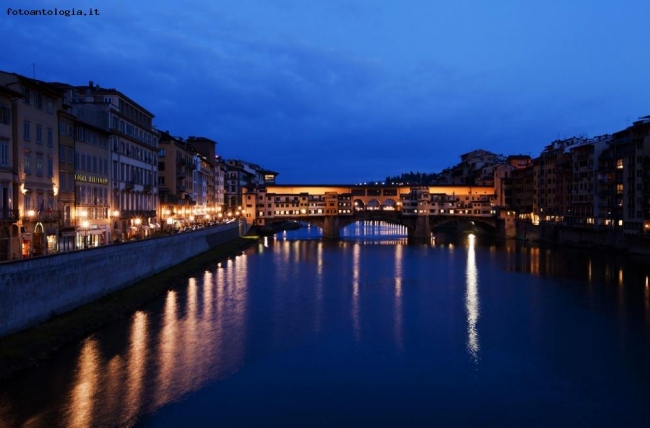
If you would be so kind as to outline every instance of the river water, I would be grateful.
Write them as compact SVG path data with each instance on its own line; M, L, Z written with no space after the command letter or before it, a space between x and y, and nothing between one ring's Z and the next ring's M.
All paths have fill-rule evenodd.
M647 427L650 420L650 294L648 261L565 248L549 249L509 242L495 242L483 236L439 237L429 245L408 245L402 227L370 224L350 226L340 241L323 241L312 228L263 239L255 248L187 278L186 282L131 316L61 350L49 360L0 384L0 427L104 426L335 427L505 426L528 427Z

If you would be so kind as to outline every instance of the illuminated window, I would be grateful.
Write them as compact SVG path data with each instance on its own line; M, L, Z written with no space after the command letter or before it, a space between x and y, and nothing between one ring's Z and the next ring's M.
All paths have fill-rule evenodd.
M616 164L616 169L623 169L623 159L617 159Z

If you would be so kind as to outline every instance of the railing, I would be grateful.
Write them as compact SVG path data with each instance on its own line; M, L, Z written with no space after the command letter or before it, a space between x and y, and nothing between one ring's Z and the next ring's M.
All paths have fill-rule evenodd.
M34 211L34 214L31 216L23 216L23 221L47 220L57 221L62 218L62 214L60 210L43 210L41 211Z

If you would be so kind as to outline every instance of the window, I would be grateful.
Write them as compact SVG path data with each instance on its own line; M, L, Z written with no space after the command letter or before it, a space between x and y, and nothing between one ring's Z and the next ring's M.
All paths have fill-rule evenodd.
M68 154L68 163L72 165L74 164L74 152L73 148L69 147L67 150Z
M66 125L64 124L59 124L59 134L61 135L65 135L66 131Z
M51 128L47 128L47 146L49 147L53 147L53 129Z
M31 92L28 88L24 87L23 88L23 100L25 104L31 104Z
M31 155L29 154L25 154L24 157L24 172L25 174L30 175L31 173Z
M48 113L52 113L53 111L53 100L51 98L47 98L46 108Z
M23 137L25 141L29 141L30 139L30 122L28 121L24 121L23 133Z
M42 144L42 126L37 124L36 127L36 142L40 144L41 142Z
M62 172L60 172L59 182L60 192L62 192L62 193L67 191L66 182L66 174Z
M616 164L616 169L623 169L623 159L617 159Z
M43 108L42 95L38 93L35 93L34 96L34 104L36 108L41 109Z
M66 147L64 146L59 146L59 152L60 150L59 157L59 161L60 163L64 163L65 161Z
M48 177L51 178L54 176L53 171L54 170L53 163L53 159L50 157L48 157L47 163L48 173Z
M6 140L0 140L0 167L7 167L8 165L8 141Z
M11 109L8 107L4 106L0 106L0 123L3 124L7 124L7 125L11 123Z
M43 168L43 160L42 155L37 155L36 158L36 175L38 176L42 176Z

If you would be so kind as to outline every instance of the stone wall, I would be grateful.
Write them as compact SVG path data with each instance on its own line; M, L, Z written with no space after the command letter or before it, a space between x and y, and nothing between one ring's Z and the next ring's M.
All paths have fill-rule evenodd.
M535 226L526 222L517 222L517 239L533 242L535 241L550 242L585 248L594 248L621 251L637 255L650 256L650 234L625 234L623 230L610 228L575 225L567 225L551 223L546 223Z
M183 262L218 245L235 239L244 231L235 223L173 235L46 256L0 264L0 337L32 326L47 319L52 315L65 312L95 300Z

